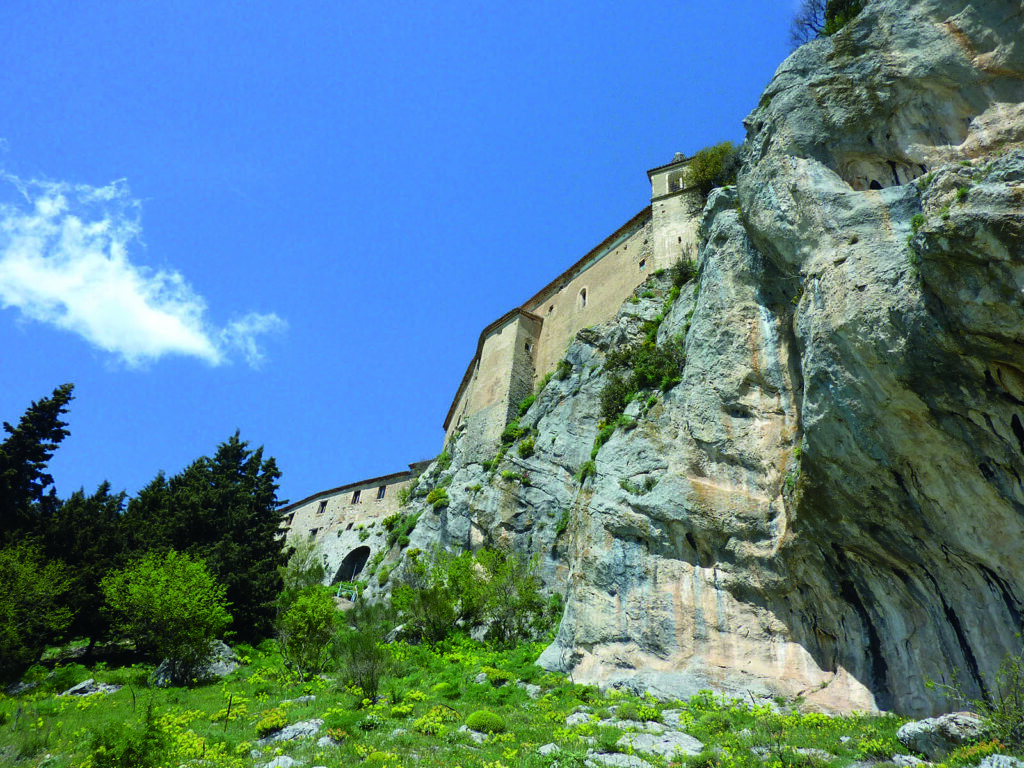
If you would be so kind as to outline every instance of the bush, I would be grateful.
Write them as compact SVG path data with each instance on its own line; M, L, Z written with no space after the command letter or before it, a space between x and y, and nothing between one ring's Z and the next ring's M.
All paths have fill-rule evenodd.
M333 599L326 589L319 587L311 587L301 593L290 608L280 616L277 627L282 652L287 663L304 679L323 671L332 659L333 643L339 624L339 615Z
M12 544L0 551L0 680L16 678L23 670L39 659L47 643L70 624L73 615L62 598L70 587L70 581L61 563L46 562L39 547L32 543Z
M171 550L165 553L150 553L125 569L113 572L102 580L101 585L118 631L134 641L137 648L168 659L171 683L179 685L189 682L210 656L212 641L219 637L231 621L225 597L225 588L214 580L203 560Z
M612 374L602 389L600 395L600 416L606 420L613 419L623 412L633 391L629 383L619 375Z
M529 432L528 430L520 426L518 420L513 420L507 425L501 436L502 443L511 444Z
M690 173L689 181L691 186L696 187L701 194L707 196L713 188L724 186L734 182L739 163L738 158L738 151L731 141L726 141L715 145L701 149L691 158L688 166Z
M124 722L116 722L92 737L92 752L90 764L93 768L154 768L162 763L169 750L168 738L160 728L151 704L147 707L143 720L141 729L136 733Z
M535 448L535 442L534 438L530 437L520 443L517 449L518 455L522 458L528 458L533 455Z
M446 488L440 487L430 491L426 498L427 503L429 503L436 512L448 506L450 502Z
M840 30L863 9L863 0L804 0L792 23L790 33L791 43L796 47L817 38L834 34Z
M504 720L497 714L484 710L479 710L470 714L466 720L466 726L472 730L484 733L501 733L505 731L506 727Z
M350 682L362 689L364 696L371 701L375 701L382 681L391 668L391 657L387 649L380 644L371 631L348 631L341 636L338 643L342 664Z

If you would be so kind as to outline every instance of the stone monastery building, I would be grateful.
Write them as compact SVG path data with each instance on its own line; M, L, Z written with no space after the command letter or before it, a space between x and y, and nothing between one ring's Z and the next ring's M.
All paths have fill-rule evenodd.
M485 459L493 455L505 427L518 414L518 404L533 391L538 381L555 368L579 330L611 319L652 271L670 267L686 254L696 253L698 222L703 200L699 192L686 183L689 159L678 152L670 163L647 171L653 189L650 203L524 303L499 317L481 331L477 346L444 420L445 444L457 433L467 454ZM381 520L400 511L399 492L411 486L431 461L412 464L407 471L365 480L322 491L285 507L281 512L290 542L304 536L316 540L332 584L356 578L369 558L387 547Z

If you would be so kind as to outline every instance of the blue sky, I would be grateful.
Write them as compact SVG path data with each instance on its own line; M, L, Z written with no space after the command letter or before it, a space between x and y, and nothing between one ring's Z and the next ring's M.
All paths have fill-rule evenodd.
M444 417L482 327L531 295L643 207L650 196L645 170L720 140L743 140L742 122L786 53L794 0L725 3L431 2L193 2L6 0L0 23L0 419L15 422L30 403L70 380L77 388L69 419L71 433L50 465L60 496L107 481L134 494L161 469L173 474L235 432L275 457L283 473L280 497L294 500L338 484L395 471L440 452Z

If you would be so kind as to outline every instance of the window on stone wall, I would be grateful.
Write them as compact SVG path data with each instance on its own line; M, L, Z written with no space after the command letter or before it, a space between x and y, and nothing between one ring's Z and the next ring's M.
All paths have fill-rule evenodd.
M587 303L587 288L582 288L579 293L578 298L578 304L580 309L585 308Z
M316 537L319 530L319 528L313 528L309 530L309 539L313 541Z
M377 497L376 495L377 500L382 500L385 498L386 490L386 485L381 485L377 491Z
M353 505L359 503L360 497L360 490L353 491L351 502Z
M354 524L354 522L350 522L346 528L346 532L347 531L351 530Z
M290 526L292 523L294 519L294 513L293 513L289 515L287 519L286 524Z
M532 349L532 344L530 340L526 340L524 346L526 353L530 353Z
M321 500L318 507L317 514L321 514L325 512L327 505L327 500Z
M647 260L643 259L639 261L639 268L640 270L644 270L646 266L646 261Z

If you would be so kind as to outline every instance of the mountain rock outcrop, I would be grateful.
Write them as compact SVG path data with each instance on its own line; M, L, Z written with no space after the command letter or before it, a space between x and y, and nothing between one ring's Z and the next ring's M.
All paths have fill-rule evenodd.
M592 472L582 472L598 436L606 354L641 339L671 293L669 275L653 276L612 322L579 333L560 369L519 422L533 430L533 452L510 449L490 472L451 445L452 465L428 469L421 483L449 482L447 508L424 506L410 546L468 548L488 543L536 557L547 586L566 595L560 631L540 662L586 680L680 696L705 688L753 696L800 695L825 710L890 709L917 716L946 711L946 700L925 682L959 680L968 694L981 695L1024 626L1024 9L1016 0L966 4L944 0L875 0L838 34L801 47L781 65L749 118L737 185L712 192L703 213L697 278L685 286L658 326L658 341L685 345L683 380L665 393L645 392L625 410L632 419L598 447Z

